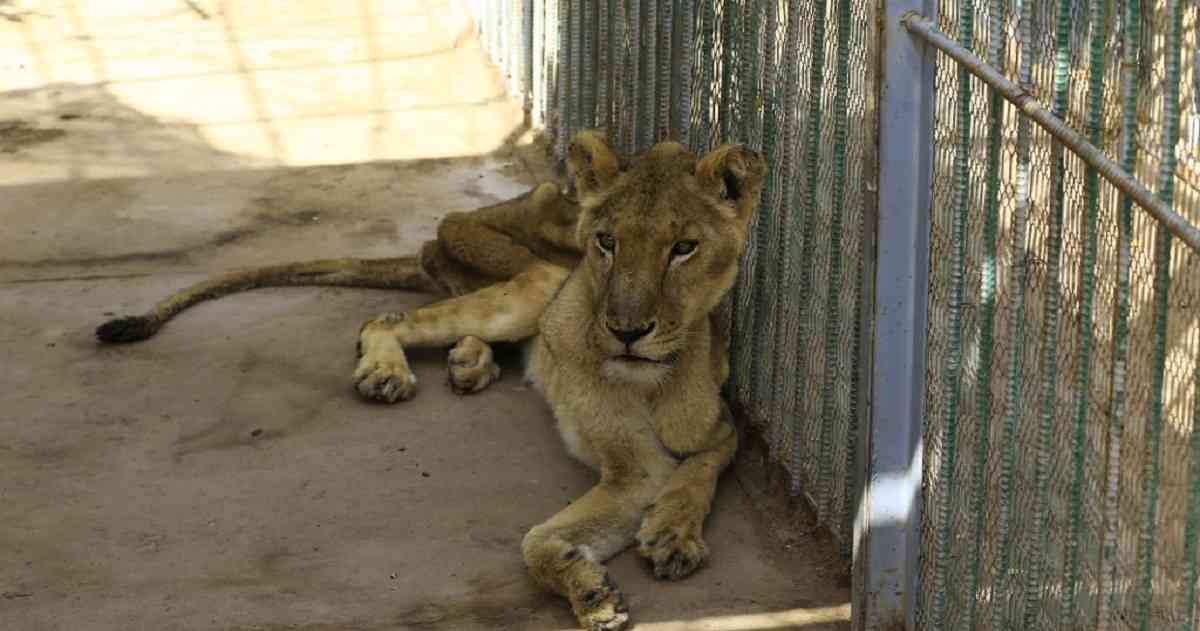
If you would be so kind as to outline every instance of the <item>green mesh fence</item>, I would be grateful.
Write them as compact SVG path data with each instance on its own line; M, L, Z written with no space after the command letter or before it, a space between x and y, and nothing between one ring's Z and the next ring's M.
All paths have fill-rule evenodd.
M1171 238L1171 234L953 61L938 58L925 441L924 512L921 572L920 627L931 629L1193 629L1196 623L1198 440L1196 431L1200 345L1200 253ZM1013 79L1155 192L1193 225L1199 224L1200 129L1195 5L1175 1L980 2L941 0L939 28Z
M921 546L916 620L921 629L1200 629L1196 619L1200 510L1200 257L967 70L939 55L933 137L934 176L928 301ZM737 286L723 307L732 336L729 394L769 445L769 453L849 553L857 501L856 442L870 418L870 366L873 263L872 221L888 201L876 199L879 58L878 4L868 0L512 0L474 3L483 47L528 105L533 123L552 132L558 157L576 130L601 127L626 155L669 137L701 153L721 142L743 142L767 155L771 167ZM1014 0L940 0L938 28L1015 81L1195 225L1200 223L1200 8L1180 0Z

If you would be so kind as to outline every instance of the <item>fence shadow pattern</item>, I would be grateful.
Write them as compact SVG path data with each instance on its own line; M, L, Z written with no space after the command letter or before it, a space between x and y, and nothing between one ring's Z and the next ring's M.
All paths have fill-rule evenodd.
M932 145L933 165L918 583L912 619L921 629L1200 629L1196 602L1200 520L1200 257L948 56L937 57ZM890 202L877 195L880 58L879 5L865 0L609 0L605 1L499 0L474 3L483 45L529 108L533 123L553 132L559 158L575 130L600 127L626 155L667 137L702 152L721 142L742 142L769 155L771 169L738 285L725 306L734 350L728 391L769 445L769 452L850 555L862 473L859 440L872 417L870 396L876 214ZM1180 0L939 1L937 27L1008 76L1134 175L1194 226L1200 220L1200 9Z

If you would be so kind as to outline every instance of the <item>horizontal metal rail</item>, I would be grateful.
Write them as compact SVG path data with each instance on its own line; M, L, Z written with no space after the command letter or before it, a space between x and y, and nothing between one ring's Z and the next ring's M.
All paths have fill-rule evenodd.
M977 56L937 29L935 24L920 14L909 12L900 19L907 30L949 56L996 91L1078 156L1119 190L1148 212L1167 229L1195 251L1200 253L1200 230L1174 211L1100 150L1048 110L1032 96Z

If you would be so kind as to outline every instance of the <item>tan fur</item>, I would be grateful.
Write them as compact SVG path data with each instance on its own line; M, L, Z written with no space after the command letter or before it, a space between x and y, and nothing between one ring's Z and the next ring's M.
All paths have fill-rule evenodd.
M560 193L558 185L546 183L515 199L469 212L448 214L439 225L438 238L425 244L418 256L378 259L334 259L275 265L233 272L197 283L169 295L144 314L113 319L98 326L96 336L103 343L126 343L144 340L156 334L167 322L194 304L251 289L284 286L333 286L415 290L425 293L460 296L515 277L532 264L548 262L569 268L580 258L573 240L578 207Z
M521 547L531 575L547 588L565 597L585 629L622 629L628 622L628 610L602 562L634 544L660 579L680 579L701 567L709 553L701 535L719 475L736 451L737 438L718 390L728 373L725 340L715 332L710 315L733 282L766 165L760 156L737 146L722 146L699 160L677 143L660 143L620 170L621 162L598 133L584 132L571 144L568 167L578 207L564 212L562 197L531 195L527 215L550 218L578 214L572 244L561 221L524 227L521 237L583 257L578 262L554 259L532 248L516 249L502 261L488 258L499 250L472 253L447 246L443 252L458 263L469 258L478 269L501 269L500 280L479 290L403 314L388 314L364 324L360 336L361 359L353 377L361 395L393 403L415 393L415 380L404 357L404 346L456 346L451 358L451 382L457 391L478 391L494 378L486 342L530 340L528 376L550 404L569 452L598 471L599 481L592 490L528 533ZM694 252L676 257L672 250L681 241L697 242ZM444 238L473 229L469 223L438 233ZM649 331L630 342L617 340L620 332ZM597 234L612 235L613 252L604 251Z
M417 257L376 260L345 259L292 264L237 272L176 292L144 315L110 321L96 331L102 342L128 342L149 338L170 318L197 302L256 287L325 284L409 289L446 294L450 298L404 313L385 314L362 325L359 337L359 361L353 376L356 389L366 398L392 403L414 396L417 384L405 356L404 347L449 347L448 380L457 393L479 392L501 375L488 342L527 342L529 353L528 377L551 406L568 452L599 472L597 485L563 511L530 530L521 547L527 565L534 579L567 599L582 625L589 630L617 630L627 625L629 612L602 563L633 544L661 579L679 579L697 570L709 556L702 534L719 475L734 455L738 440L719 390L728 375L726 343L711 319L715 307L733 283L766 166L761 156L735 145L721 146L699 160L678 143L662 142L631 161L622 161L596 132L583 132L573 141L568 154L568 194L548 182L515 199L476 211L448 215ZM674 247L694 241L695 250L676 255Z

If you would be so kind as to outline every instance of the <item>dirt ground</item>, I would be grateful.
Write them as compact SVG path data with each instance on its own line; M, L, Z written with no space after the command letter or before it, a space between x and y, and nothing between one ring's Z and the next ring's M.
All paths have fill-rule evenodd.
M571 629L575 624L564 603L540 591L524 573L518 545L524 532L586 490L593 477L562 450L545 405L519 380L519 366L508 362L504 379L479 395L458 398L444 386L444 353L413 353L421 390L415 400L392 407L363 403L349 387L356 327L366 317L422 303L422 296L381 291L304 288L257 291L195 307L144 344L100 348L91 336L94 326L113 314L138 313L171 290L229 268L328 256L389 256L414 250L447 211L468 209L517 194L550 171L542 153L522 127L523 114L479 49L468 17L457 3L444 1L0 0L0 409L0 630L212 630ZM612 562L640 630L848 629L848 593L838 585L829 543L810 537L783 539L733 475L725 477L706 533L713 555L710 566L680 583L658 583L631 551Z

